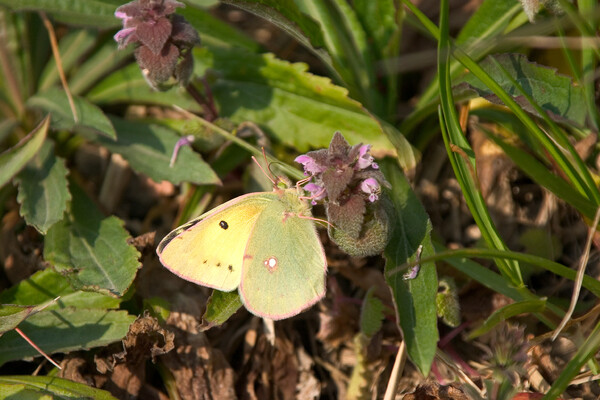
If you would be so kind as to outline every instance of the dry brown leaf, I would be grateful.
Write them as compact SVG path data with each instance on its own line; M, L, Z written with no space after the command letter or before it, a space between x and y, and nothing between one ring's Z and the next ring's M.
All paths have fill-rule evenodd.
M154 361L157 356L167 353L174 348L173 333L167 331L161 327L156 319L146 314L135 321L130 327L126 338L122 341L123 351L104 356L97 354L95 358L96 366L99 372L108 375L109 379L104 388L119 398L138 397L146 381L146 360L150 358Z
M234 384L234 373L221 351L212 347L204 333L197 331L198 324L196 319L192 316L184 313L172 312L167 324L175 326L175 339L177 346L175 350L159 358L173 375L180 398L186 400L236 399Z
M462 390L452 385L444 386L434 382L429 381L418 386L413 393L407 394L403 397L403 400L469 400L469 399Z

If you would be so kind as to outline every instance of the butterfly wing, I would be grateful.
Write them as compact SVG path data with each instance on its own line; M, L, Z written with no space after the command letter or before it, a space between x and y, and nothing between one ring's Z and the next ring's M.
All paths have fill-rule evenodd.
M251 193L231 200L176 229L164 238L156 249L162 264L177 275L191 282L223 291L232 291L238 287L241 279L245 251L256 221L263 211L269 207L273 200L269 193Z
M295 315L319 301L325 293L326 258L313 221L309 219L298 217L298 207L292 206L276 198L258 217L246 249L245 258L239 290L243 302L248 310L257 315L272 319L282 319ZM296 195L295 201L302 204ZM308 211L304 216L310 216Z

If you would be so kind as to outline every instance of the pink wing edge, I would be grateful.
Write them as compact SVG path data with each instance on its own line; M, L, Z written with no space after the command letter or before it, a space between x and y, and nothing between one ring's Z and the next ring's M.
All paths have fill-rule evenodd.
M295 316L308 309L320 301L326 295L326 286L327 260L324 248L319 238L316 226L314 226L315 234L319 240L320 247L323 263L323 271L325 276L323 288L320 293L308 302L297 309L285 314L269 314L261 313L253 309L246 301L243 286L243 279L239 282L238 291L241 300L247 310L251 313L260 317L275 320L281 320ZM243 267L242 265L242 278L243 276Z

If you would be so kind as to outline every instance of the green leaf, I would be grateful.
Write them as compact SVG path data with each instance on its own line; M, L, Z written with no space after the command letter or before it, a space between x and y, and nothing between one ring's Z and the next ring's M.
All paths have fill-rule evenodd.
M34 157L41 147L46 137L51 118L48 115L42 122L17 144L0 155L0 187L4 186L12 178Z
M79 96L89 90L96 83L110 72L123 65L126 59L132 57L133 50L131 47L125 50L116 50L114 41L111 36L103 42L94 52L88 55L78 64L76 69L72 71L69 77L69 86L72 93Z
M52 117L52 128L59 130L67 130L72 132L93 133L99 133L113 138L117 135L110 121L104 114L101 109L83 98L74 96L73 99L79 121L75 121L66 93L61 88L55 87L42 93L29 98L27 102L28 107L42 110L51 113Z
M7 399L10 398L26 400L35 399L51 399L78 400L82 399L105 400L118 400L108 392L100 389L91 387L88 385L53 376L21 376L14 375L10 376L0 376L0 397ZM15 397L8 397L10 395Z
M469 334L469 339L473 339L486 333L493 329L498 324L512 317L522 314L530 314L544 311L546 307L546 300L528 300L509 304L495 311L486 319L482 325Z
M166 128L145 123L124 120L114 117L112 121L118 133L117 141L98 135L92 138L98 143L104 146L113 153L117 153L123 156L137 172L144 173L157 182L167 180L175 184L183 182L189 182L197 184L220 184L220 180L215 173L199 154L193 151L190 146L185 146L180 149L175 164L171 168L169 164L176 142L181 138L171 130Z
M71 197L68 188L67 175L68 171L63 159L55 156L53 142L47 140L36 155L15 178L15 182L18 183L18 193L17 200L21 206L20 213L28 224L34 226L40 233L45 234L52 225L62 219L68 203Z
M202 330L210 329L211 327L220 325L227 321L242 305L241 300L237 291L229 292L224 292L216 290L213 290L212 294L207 303L205 312L203 316Z
M3 383L0 378L0 398L7 399L32 400L53 400L52 396L47 394L41 393L37 390L28 388L22 384L9 384Z
M500 65L524 90L555 121L577 124L584 127L587 114L583 88L579 86L574 86L571 78L557 73L555 69L546 67L527 60L526 56L521 54L501 54L493 57ZM537 112L520 93L511 81L507 79L504 71L489 56L478 64L525 110L537 116ZM499 98L488 87L472 74L465 76L462 82L475 91L481 96L494 103L503 104Z
M368 34L370 44L375 47L376 53L380 55L379 61L387 51L386 49L398 34L399 28L396 20L398 11L397 11L394 0L356 0L353 2L356 15L360 20L365 30Z
M379 115L386 120L393 121L397 120L398 86L399 76L397 66L399 61L401 33L401 29L405 14L404 8L392 0L354 0L353 4L356 14L365 30L373 57L377 65L378 90L386 95L385 103L386 109Z
M68 24L91 27L102 28L113 28L120 25L120 21L114 16L114 12L118 6L123 3L119 0L21 0L17 1L11 0L0 0L0 5L5 6L14 11L42 11L46 12L52 16L54 20Z
M511 20L504 17L515 15L513 11L519 7L517 0L506 0L502 1L494 0L484 0L471 16L467 22L462 28L456 40L456 44L463 44L485 39L502 31Z
M89 101L96 104L127 103L152 104L157 104L170 107L176 105L191 112L201 112L201 107L191 97L187 96L181 88L176 87L164 92L159 92L151 88L143 77L137 64L133 63L121 68L120 68L96 85L86 96ZM195 71L196 75L201 76L197 71Z
M244 34L235 29L230 25L213 16L210 12L198 8L188 7L178 9L177 13L185 17L188 22L195 28L200 36L202 42L202 46L217 47L242 47L253 52L258 52L260 47L257 43Z
M279 141L287 145L294 146L299 152L305 152L311 148L328 147L332 134L337 130L341 131L348 141L354 143L362 142L372 144L374 152L390 152L393 148L378 121L364 109L362 105L349 97L346 89L332 84L330 80L307 72L307 65L300 63L293 64L277 59L271 54L245 54L241 56L239 50L234 51L219 49L212 52L204 49L195 53L195 60L198 67L210 68L218 78L210 87L219 106L220 116L229 118L238 123L249 120L258 124Z
M293 0L222 0L223 3L234 5L258 16L275 25L290 35L307 48L311 50L327 64L331 64L331 60L327 52L320 48L325 46L322 32L319 24L307 15L302 13L296 4Z
M494 37L500 35L506 30L508 25L521 10L520 4L515 0L500 1L496 0L487 0L470 18L474 21L466 23L464 29L469 29L460 35L460 43L468 43L465 50L473 59L478 60L495 49L490 44ZM406 134L410 134L419 123L436 111L440 89L439 76L436 76L428 87L424 90L416 104L414 112L402 121L400 130ZM439 28L421 12L408 0L402 0L403 4L416 14L422 24L433 37L438 39L440 35ZM453 58L450 62L450 75L453 79L464 73L464 66ZM491 19L491 23L487 23L487 19ZM480 25L479 21L486 21ZM478 14L481 8L482 15Z
M62 38L59 43L59 51L63 70L68 75L70 71L80 60L85 53L88 53L95 44L98 36L97 33L90 30L76 30L69 33ZM38 88L38 92L42 92L59 83L59 73L56 64L55 58L51 58L45 66L39 79ZM72 81L69 78L69 87Z
M397 316L406 344L409 357L424 375L428 374L435 354L438 337L435 299L438 287L435 264L431 262L421 263L418 275L415 279L404 280L401 273L387 273L410 260L414 260L419 246L422 245L422 257L435 253L430 239L431 223L423 207L410 187L409 183L394 162L385 159L379 166L392 187L390 195L396 212L396 221L389 224L395 227L392 237L384 252L386 280L392 291Z
M113 216L105 218L92 202L77 185L70 185L73 198L70 215L50 228L45 239L44 258L53 265L54 269L68 278L74 288L103 293L116 296L122 296L130 286L140 265L138 259L140 255L134 246L128 244L129 234L124 228L121 220Z
M19 326L23 333L44 351L49 354L59 352L67 352L107 345L121 339L127 334L130 324L135 320L135 316L128 315L126 311L120 311L93 309L61 309L40 312L23 321ZM14 331L9 331L0 338L0 365L13 360L19 360L39 355L37 351L33 348Z
M447 0L442 3L445 8L441 8L440 27L440 39L438 45L438 62L439 92L441 107L439 111L439 122L449 159L466 201L467 205L471 211L485 241L490 248L506 251L507 247L500 236L490 215L485 202L474 179L472 172L475 167L475 157L472 149L463 132L458 119L451 88L451 73L449 61L450 56L449 49L450 42L448 28ZM524 286L518 263L511 260L499 259L495 262L503 276L507 277L514 286L519 287Z
M381 114L382 101L377 90L371 49L367 42L366 34L355 13L345 0L305 0L298 4L301 9L320 23L326 46L331 56L333 65L350 91L351 96L360 101L369 109L377 114Z
M361 332L369 338L373 336L381 327L384 316L383 309L383 304L379 298L375 297L374 293L375 293L373 286L366 293L361 311L359 324Z
M349 141L356 143L362 142L374 145L372 152L379 155L394 153L394 148L386 136L379 121L367 112L362 105L349 97L346 89L332 84L330 80L307 72L307 65L300 63L292 64L276 58L271 54L240 53L241 49L204 49L194 49L196 75L201 76L210 68L210 79L214 76L216 80L210 83L212 93L219 107L220 116L229 118L236 123L251 121L256 123L278 140L303 152L312 148L327 147L334 131L340 130ZM190 111L199 111L198 104L176 90L161 92L151 91L137 67L133 65L116 72L97 85L87 96L91 101L102 104L127 103L158 104L170 106L177 105Z
M45 309L52 303L56 302L56 298L45 303L35 306L7 304L0 304L0 335L15 328L23 321L30 316Z
M0 293L0 304L7 304L25 305L34 304L41 304L60 296L59 300L55 304L48 307L48 310L58 308L73 307L86 308L90 309L95 308L103 309L112 308L118 308L123 299L94 292L86 292L73 289L66 277L56 272L51 268L47 268L37 272L28 278L20 282L16 285Z

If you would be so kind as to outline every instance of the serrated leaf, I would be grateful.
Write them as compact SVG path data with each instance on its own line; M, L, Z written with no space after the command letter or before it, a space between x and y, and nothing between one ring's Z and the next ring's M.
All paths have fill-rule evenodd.
M410 187L409 183L395 163L385 159L379 166L392 187L390 197L393 202L396 213L396 221L390 225L395 227L393 234L384 252L386 280L392 291L397 316L406 344L409 357L424 375L428 375L435 353L438 339L437 318L435 302L438 285L435 263L422 263L418 275L415 279L404 280L402 273L388 274L386 273L415 258L419 246L423 245L422 256L433 255L434 251L430 237L431 223L422 205Z
M114 16L114 12L118 6L123 2L119 0L17 0L0 0L0 5L5 6L14 11L41 11L46 12L52 16L54 20L74 25L101 28L113 28L120 25L120 21Z
M116 296L122 296L130 286L140 265L138 259L140 255L134 246L128 244L129 234L124 228L121 220L113 216L105 218L92 202L77 185L72 185L71 190L73 197L71 208L71 213L68 217L52 226L45 237L44 258L53 265L54 269L68 278L74 288L98 292Z
M216 76L216 81L210 83L212 92L219 107L220 116L229 118L236 123L247 121L255 122L278 140L303 152L312 148L327 147L334 131L340 130L349 141L373 144L372 153L380 155L394 153L394 147L387 138L378 120L374 117L358 102L350 98L346 89L335 85L327 78L308 73L306 64L298 63L293 64L277 59L272 54L259 54L245 53L242 57L240 49L204 49L194 49L196 75L201 76L211 69L210 76ZM102 104L127 103L157 104L169 106L176 105L191 111L198 111L199 105L175 89L162 93L151 91L136 66L132 65L117 71L94 87L88 96L91 101ZM394 134L401 136L395 129Z
M504 89L508 92L521 107L530 113L538 115L535 110L506 76L504 72L498 67L497 62L508 73L541 108L547 112L550 117L556 121L573 123L579 126L584 126L587 115L583 87L574 86L571 78L557 73L555 69L547 67L528 61L525 55L519 54L501 54L494 56L489 56L478 64ZM498 97L477 78L472 73L463 77L462 84L458 83L454 88L461 91L465 86L476 91L479 95L496 104L502 104Z
M9 398L2 395L12 395L20 397L12 397L15 399L29 400L30 399L54 399L54 395L61 399L68 400L93 399L96 400L118 400L108 392L100 389L94 388L88 385L53 376L25 376L10 375L8 376L0 376L0 398ZM28 397L26 396L37 396L38 397Z
M370 339L364 333L358 333L353 340L353 344L355 355L355 359L351 377L348 386L346 396L347 399L358 400L367 400L372 398L372 393L371 386L374 379L374 375L373 368L369 368L369 362L367 352Z
M180 149L175 164L171 168L169 164L176 142L181 138L171 130L160 126L139 122L125 120L114 117L112 121L118 133L117 141L97 135L92 138L112 152L122 155L137 172L144 173L157 182L166 180L176 184L183 182L189 182L197 184L220 184L220 180L215 173L199 154L193 151L189 146L185 146Z
M374 288L370 288L366 293L361 311L359 324L361 332L369 338L373 336L381 327L384 316L383 309L383 304L380 299L374 296Z
M220 325L227 321L242 305L241 300L237 291L228 292L224 292L216 290L213 290L212 294L207 303L206 310L203 316L202 329L205 330L210 329L211 327Z
M68 172L63 159L55 156L53 142L46 141L40 150L17 176L14 181L18 184L18 193L17 200L21 206L20 214L28 224L35 227L40 233L45 234L52 225L62 219L68 203L71 197L68 188L67 176Z
M58 87L54 87L44 92L31 97L27 100L27 106L31 108L40 109L50 113L52 116L52 128L59 130L64 129L72 132L93 133L99 133L114 138L116 133L110 121L104 114L101 109L82 97L73 96L73 99L78 118L77 122L75 121L66 93Z
M104 346L122 339L127 334L130 324L137 318L124 311L104 310L96 309L59 309L40 312L23 321L19 326L23 333L47 353L66 352ZM0 338L0 365L8 361L18 360L39 355L25 340L14 331L9 331Z
M302 63L290 63L276 58L271 54L248 54L240 56L240 51L216 50L212 52L204 49L195 53L195 60L199 67L211 69L218 78L210 87L219 106L220 115L239 123L250 120L265 128L280 142L294 147L302 153L310 148L328 147L331 136L335 131L341 131L348 141L356 143L362 142L372 144L375 152L391 152L393 148L378 121L364 109L360 103L348 97L348 91L344 88L334 85L329 79L309 73L307 65Z
M93 308L105 309L110 308L118 308L123 298L117 298L99 293L79 291L72 288L67 278L56 272L52 268L48 268L41 271L35 272L32 276L5 290L0 293L0 304L14 304L18 305L41 304L60 296L56 304L48 306L48 310L56 308L75 307L92 309Z
M17 144L0 155L0 187L4 186L11 179L34 157L41 147L46 137L50 122L50 118L48 115L38 126Z

